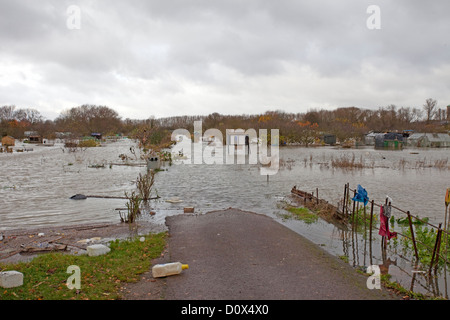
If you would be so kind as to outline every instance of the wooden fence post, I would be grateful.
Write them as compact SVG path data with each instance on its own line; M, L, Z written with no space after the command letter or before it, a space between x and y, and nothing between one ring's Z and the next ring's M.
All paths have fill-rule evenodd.
M430 265L429 273L431 273L431 270L434 263L435 256L437 256L436 263L438 262L439 253L438 253L440 246L441 230L442 232L441 227L442 223L440 223L436 238L436 240L434 248Z
M345 184L344 189L343 205L342 210L343 215L345 215L346 203L346 198L347 188L347 184Z
M349 183L347 183L347 195L346 204L347 216L348 214L348 210L349 196Z
M412 239L415 252L415 254L417 261L419 261L419 257L416 244L414 233L414 231L411 218L410 213L411 212L407 211L408 219L410 228L411 236Z

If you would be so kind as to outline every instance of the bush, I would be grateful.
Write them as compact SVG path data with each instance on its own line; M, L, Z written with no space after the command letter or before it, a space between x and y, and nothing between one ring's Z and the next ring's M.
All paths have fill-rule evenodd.
M88 140L83 140L78 143L78 147L83 148L93 147L97 147L99 145L97 141L93 139L86 139Z

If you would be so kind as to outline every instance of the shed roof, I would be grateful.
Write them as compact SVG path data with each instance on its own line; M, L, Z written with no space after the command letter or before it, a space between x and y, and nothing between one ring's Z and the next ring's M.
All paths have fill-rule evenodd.
M427 134L427 136L429 140L434 142L441 141L450 142L450 135L443 133L429 133L431 134Z
M430 141L435 142L442 142L440 141L450 142L450 135L445 133L415 133L411 135L410 135L408 139L410 140L414 140L419 139L425 137Z

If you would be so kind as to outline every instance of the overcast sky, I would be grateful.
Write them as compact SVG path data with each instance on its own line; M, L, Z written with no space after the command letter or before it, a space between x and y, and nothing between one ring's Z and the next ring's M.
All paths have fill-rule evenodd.
M380 1L353 0L327 1L277 0L134 0L127 1L99 0L53 0L0 0L0 106L14 104L18 108L36 108L48 119L54 119L61 111L84 104L106 105L117 111L122 118L142 119L150 117L217 113L228 114L253 114L273 110L283 110L287 112L304 112L313 108L333 109L339 107L376 108L389 105L421 107L427 98L437 99L439 107L450 105L450 0L421 1L410 0ZM366 11L370 5L378 5L379 11Z

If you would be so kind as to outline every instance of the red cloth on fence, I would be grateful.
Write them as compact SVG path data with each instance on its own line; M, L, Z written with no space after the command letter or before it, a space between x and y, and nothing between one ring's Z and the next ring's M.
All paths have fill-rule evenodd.
M379 235L384 236L388 239L390 239L397 236L397 233L395 232L390 232L389 229L389 224L388 217L385 216L383 206L381 206L380 209L380 226Z

